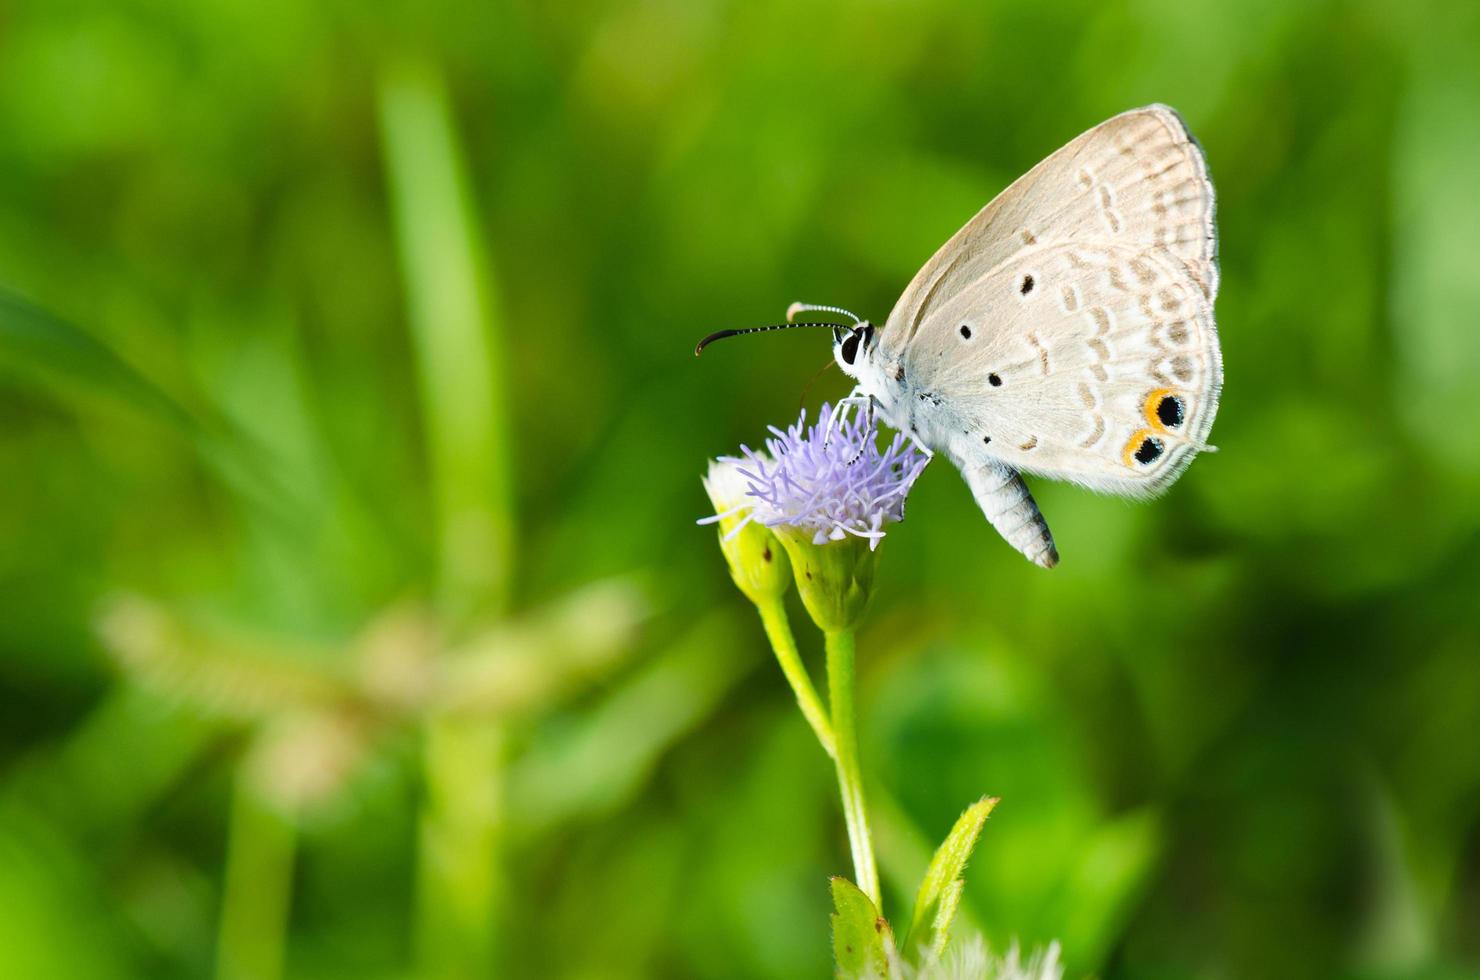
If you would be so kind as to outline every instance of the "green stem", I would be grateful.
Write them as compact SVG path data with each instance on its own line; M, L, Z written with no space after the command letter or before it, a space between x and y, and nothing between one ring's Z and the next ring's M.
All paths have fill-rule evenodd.
M815 688L799 654L793 633L790 628L783 600L779 597L758 603L759 612L767 635L785 677L792 688L803 716L812 728L820 744L829 756L836 759L835 739L827 710Z
M856 884L882 909L880 888L867 818L859 761L854 699L856 646L853 631L826 632L826 662L836 751L835 759L843 808L855 870Z
M419 975L425 980L467 980L494 975L500 950L498 928L505 897L499 870L502 823L501 774L503 750L503 733L498 723L479 718L432 718L424 729L425 799L419 819L417 929Z
M274 980L282 975L292 882L296 835L292 820L262 797L248 765L242 765L237 773L230 816L229 838L219 931L216 971L217 980Z

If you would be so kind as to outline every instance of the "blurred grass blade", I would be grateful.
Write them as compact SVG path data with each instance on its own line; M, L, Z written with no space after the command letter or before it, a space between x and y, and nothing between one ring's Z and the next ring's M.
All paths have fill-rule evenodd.
M439 73L430 65L407 61L385 68L380 79L379 105L386 169L406 292L439 523L441 592L455 615L503 606L509 582L513 530L507 422L497 387L504 384L503 353L492 280L445 87Z
M949 937L949 927L960 902L962 872L979 836L983 824L997 803L997 798L984 797L964 811L932 859L919 890L905 942L917 937L928 916L932 919L931 956L939 956Z
M501 844L504 806L503 777L506 738L501 725L479 718L444 717L431 720L424 728L425 798L419 815L416 917L417 970L422 978L475 978L497 976L501 944L501 922L506 892L501 870Z
M830 880L835 910L831 917L834 953L838 976L847 980L885 978L889 976L890 930L887 922L880 914L868 895L846 878L835 877Z
M261 797L247 766L239 770L233 795L217 957L217 980L274 980L282 976L296 845L296 830L290 817Z
M0 363L31 377L68 401L84 403L103 401L122 404L180 433L191 445L205 465L229 488L261 507L280 508L286 495L262 452L225 421L190 410L94 336L0 286Z
M100 341L71 324L51 314L4 288L0 288L0 358L76 395L110 396L192 435L198 435L196 422L187 411Z

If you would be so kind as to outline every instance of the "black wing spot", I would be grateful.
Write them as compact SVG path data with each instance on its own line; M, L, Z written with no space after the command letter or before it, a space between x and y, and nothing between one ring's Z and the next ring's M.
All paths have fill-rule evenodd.
M1175 396L1165 396L1159 402L1157 408L1157 417L1162 424L1169 428L1178 426L1183 423L1185 416L1184 406L1181 399Z
M1020 295L1028 295L1033 289L1035 285L1035 281L1033 275L1025 275L1022 280L1020 288Z
M983 435L983 444L985 445L991 443L991 435Z
M988 375L988 380L991 386L996 387L1000 387L1003 382L999 375L994 372Z
M972 335L972 331L969 325L965 324L962 324L959 329L960 334L963 339L969 340Z
M1134 458L1141 464L1150 464L1160 457L1164 450L1163 443L1159 440L1149 437L1144 439L1140 446L1134 454Z

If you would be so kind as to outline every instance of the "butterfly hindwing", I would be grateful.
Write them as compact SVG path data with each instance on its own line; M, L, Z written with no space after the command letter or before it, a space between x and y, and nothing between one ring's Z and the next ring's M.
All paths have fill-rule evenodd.
M959 456L990 456L1022 471L1076 482L1096 490L1138 496L1155 494L1170 484L1205 444L1221 389L1221 362L1210 302L1174 256L1164 251L1085 243L1024 250L975 285L944 302L905 351L904 366L914 385L951 409L948 437Z

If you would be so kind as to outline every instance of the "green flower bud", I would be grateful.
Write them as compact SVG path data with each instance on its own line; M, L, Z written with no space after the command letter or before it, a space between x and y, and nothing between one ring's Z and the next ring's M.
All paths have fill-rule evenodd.
M878 554L870 539L848 535L815 544L815 535L804 529L782 525L774 529L789 555L802 601L815 624L827 634L853 630L862 618L872 594Z
M790 562L775 533L754 519L747 494L747 480L737 472L737 463L732 460L711 461L708 473L703 479L703 485L716 511L716 517L705 521L719 524L720 545L735 584L757 606L777 599L785 594L793 581Z

